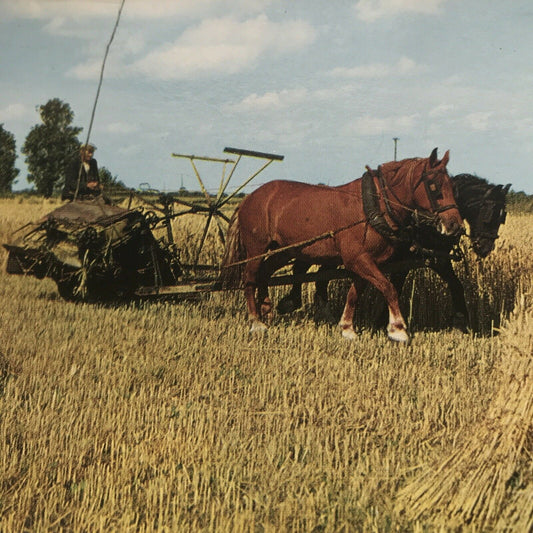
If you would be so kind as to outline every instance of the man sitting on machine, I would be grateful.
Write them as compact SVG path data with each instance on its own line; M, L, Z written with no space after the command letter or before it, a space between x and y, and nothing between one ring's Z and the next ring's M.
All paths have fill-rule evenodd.
M62 200L87 199L93 198L99 196L102 191L98 170L97 162L93 157L95 146L91 144L83 144L80 148L79 155L69 165L66 169L65 176L65 185L62 192Z

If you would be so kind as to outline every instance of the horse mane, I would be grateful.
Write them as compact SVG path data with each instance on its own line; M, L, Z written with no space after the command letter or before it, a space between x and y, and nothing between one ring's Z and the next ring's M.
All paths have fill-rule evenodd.
M426 161L429 158L422 158L417 157L413 158L409 158L398 161L392 161L385 163L381 164L379 168L383 174L387 175L392 174L392 178L390 182L391 185L395 185L396 181L399 180L404 179L405 175L400 175L398 171L402 168L412 168L410 167L418 164L418 163Z
M454 195L459 207L468 208L479 203L482 199L487 191L488 190L494 187L494 185L489 183L487 180L476 175L466 173L462 173L451 177L454 190Z
M392 161L381 164L380 166L383 170L395 172L396 171L407 163L410 162L420 161L424 158L409 158L397 161Z
M473 190L477 189L484 192L488 187L492 186L487 180L474 174L462 173L457 175L451 176L452 181L454 182L454 186L461 188L473 189Z

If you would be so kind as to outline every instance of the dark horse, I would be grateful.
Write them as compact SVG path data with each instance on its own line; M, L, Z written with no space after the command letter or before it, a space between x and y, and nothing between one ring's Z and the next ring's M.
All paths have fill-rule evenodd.
M383 164L376 171L369 169L363 177L337 187L330 187L278 180L267 183L246 197L233 215L228 231L226 248L223 261L222 282L227 287L236 287L243 282L252 331L267 329L262 319L269 319L272 309L272 304L268 295L268 283L272 274L293 259L310 264L333 266L342 264L356 279L364 279L371 283L384 295L389 307L388 335L391 339L404 342L408 340L405 321L400 311L397 293L393 285L380 270L378 266L388 260L395 250L393 241L383 236L372 223L375 213L367 212L363 204L363 180L370 183L375 208L387 214L381 220L393 232L407 223L413 212L420 209L429 214L441 234L456 235L462 231L462 220L455 202L452 184L446 168L449 158L448 151L440 161L435 148L429 158L415 158ZM340 322L343 336L352 339L356 336L353 327L353 319L358 293L356 286L352 283Z
M459 240L459 236L444 236L430 226L414 224L412 232L405 244L398 248L386 265L391 271L390 278L396 289L400 293L407 275L412 268L430 267L447 283L451 295L453 311L453 325L464 331L469 327L469 317L465 300L464 289L452 266L452 250ZM488 183L485 179L469 174L460 174L451 178L453 185L454 195L462 218L468 222L470 242L473 250L479 257L484 258L493 250L500 226L505 222L506 213L505 209L506 197L510 185L495 185ZM277 309L282 314L291 312L301 307L301 282L295 282L289 294L280 300ZM328 281L326 275L324 280L316 282L316 292L315 301L317 305L326 305ZM300 261L295 261L293 271L296 276L306 273L310 265Z

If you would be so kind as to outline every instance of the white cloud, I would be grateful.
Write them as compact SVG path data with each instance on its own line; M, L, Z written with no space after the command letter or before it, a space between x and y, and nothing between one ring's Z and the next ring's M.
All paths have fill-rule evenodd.
M477 112L468 114L465 118L465 122L470 129L477 131L487 131L489 124L489 120L492 114L491 112Z
M434 14L438 13L440 6L447 0L359 0L355 5L355 10L358 18L367 22L373 22L381 18L406 13Z
M145 49L146 45L143 36L126 31L121 34L120 45L112 46L106 62L105 71L106 78L115 78L122 77L127 74L127 67L125 66L131 58L139 55ZM67 76L82 80L94 80L99 78L102 65L104 49L104 43L99 43L98 46L87 46L87 53L89 57L84 61L76 65L68 70Z
M352 96L359 89L359 85L343 85L335 87L318 89L311 91L304 88L288 89L284 89L277 91L271 91L261 94L253 93L243 98L240 102L227 104L225 110L231 113L251 113L255 112L260 113L264 112L269 113L273 111L290 108L293 109L299 104L310 105L314 102L321 102L320 106L325 102L344 101Z
M520 135L524 135L525 138L531 138L531 134L533 131L533 118L529 117L524 117L522 118L516 119L513 121L512 128L513 131ZM530 144L533 146L533 143Z
M455 105L451 104L440 104L435 107L429 111L429 116L432 118L444 117L446 116L455 109Z
M351 132L356 132L360 136L364 136L396 133L399 131L406 132L413 131L419 114L385 117L375 117L367 115L356 119L346 128Z
M67 76L75 78L81 80L93 80L99 78L102 66L102 58L98 59L91 59L77 65L71 69L67 72Z
M1 0L0 5L4 16L11 18L22 18L48 20L61 19L75 19L77 20L98 17L106 17L117 13L119 5L118 0L95 0L91 1L83 0Z
M131 0L126 0L123 10L123 16L128 18L141 20L152 19L168 19L172 17L190 17L213 16L213 14L233 13L257 13L277 0ZM116 15L122 0L0 0L0 6L3 16L11 18L24 18L48 20L56 20L56 26L59 19L78 20L87 20L95 18L108 18Z
M262 11L269 5L275 2L275 0L165 0L152 0L149 2L145 0L126 0L127 10L124 15L143 20L151 18L188 17L211 16L214 14L219 14L238 13L242 14L255 13Z
M139 34L131 34L126 30L121 31L120 40L121 42L120 47L120 51L123 55L132 54L137 54L143 51L146 45L145 40L143 36ZM118 50L114 50L115 56Z
M0 122L23 119L35 115L35 111L22 104L16 103L7 106L0 110Z
M402 74L406 74L411 73L419 69L414 60L406 57L401 57L396 65L396 69L398 73Z
M187 29L174 43L156 49L134 65L131 69L152 77L166 80L179 79L216 72L221 73L236 73L250 66L262 55L269 51L277 53L284 53L302 49L314 40L316 31L307 23L302 21L272 22L263 14L245 21L239 21L231 17L205 20L198 25Z
M390 65L379 63L370 64L353 67L338 67L333 69L330 73L333 77L348 78L359 78L364 79L379 78L383 78L395 75L406 75L420 71L423 68L419 66L411 59L406 57L401 57L396 64Z
M308 93L306 89L287 89L276 92L268 92L261 95L254 93L246 97L240 102L236 104L228 105L226 109L230 112L243 112L245 113L264 110L269 111L282 109L299 103L306 99Z
M139 126L134 124L122 122L114 122L109 124L105 128L105 130L110 133L117 134L122 134L133 133L139 131Z
M333 87L328 87L320 89L315 90L312 94L313 98L317 100L328 101L344 101L348 98L352 97L357 94L361 86L358 82L357 84L351 84L337 85L337 84Z
M337 67L332 70L330 74L335 77L352 78L372 78L385 77L389 74L391 70L390 66L380 63L376 63L372 64L353 67Z

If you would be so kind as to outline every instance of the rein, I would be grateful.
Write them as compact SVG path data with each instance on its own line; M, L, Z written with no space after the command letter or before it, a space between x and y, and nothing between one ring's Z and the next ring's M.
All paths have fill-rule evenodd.
M259 255L239 261L224 265L220 268L229 268L242 265L260 259L265 259L282 252L293 250L301 249L311 245L318 241L333 237L341 232L363 223L368 223L368 219L364 218L337 229L326 232L304 241L278 248L273 249Z
M454 203L440 208L435 199L428 193L432 209L435 204L436 208L431 214L422 213L403 204L394 192L387 185L382 175L380 165L377 173L367 166L367 171L362 177L362 199L365 218L351 223L335 230L328 231L304 241L269 250L256 256L221 266L222 270L246 264L253 261L265 259L285 251L302 249L324 239L331 238L341 232L363 223L369 224L382 236L395 244L407 243L413 241L408 231L412 226L402 224L394 214L391 205L394 203L404 209L412 212L417 220L422 218L435 224L437 213L457 207ZM398 227L398 229L391 228L380 209L379 202L379 197L383 197L387 214ZM427 174L425 170L413 189L413 193L423 182L428 190L427 182L431 182L438 190L437 184L432 180L426 180ZM378 193L373 176L377 176L380 185L381 195ZM392 202L386 193L388 189L396 199ZM414 165L409 169L410 175L414 170Z
M443 198L440 185L433 179L428 177L429 174L437 174L443 172L438 170L434 170L430 172L424 171L412 190L415 191L423 183L432 209L432 213L437 214L452 209L459 209L456 203L449 204L441 207L438 204L438 200Z
M412 240L406 231L410 227L402 223L395 215L391 206L392 202L406 210L411 209L404 205L393 190L388 186L383 177L381 164L376 172L366 165L367 172L362 176L362 198L364 212L368 219L370 225L383 237L394 243L404 243ZM452 209L459 209L455 203L442 206L438 206L438 200L442 198L441 186L433 179L427 175L440 173L443 171L437 170L430 172L424 170L421 176L413 187L413 193L423 182L431 207L431 213L422 215L425 221L437 226L437 214ZM386 214L397 228L391 227L381 210L379 202L379 198L383 198ZM406 180L411 181L418 159L410 166ZM374 179L376 177L381 190L379 195ZM387 190L394 198L394 203L389 197ZM418 211L414 209L415 219Z

